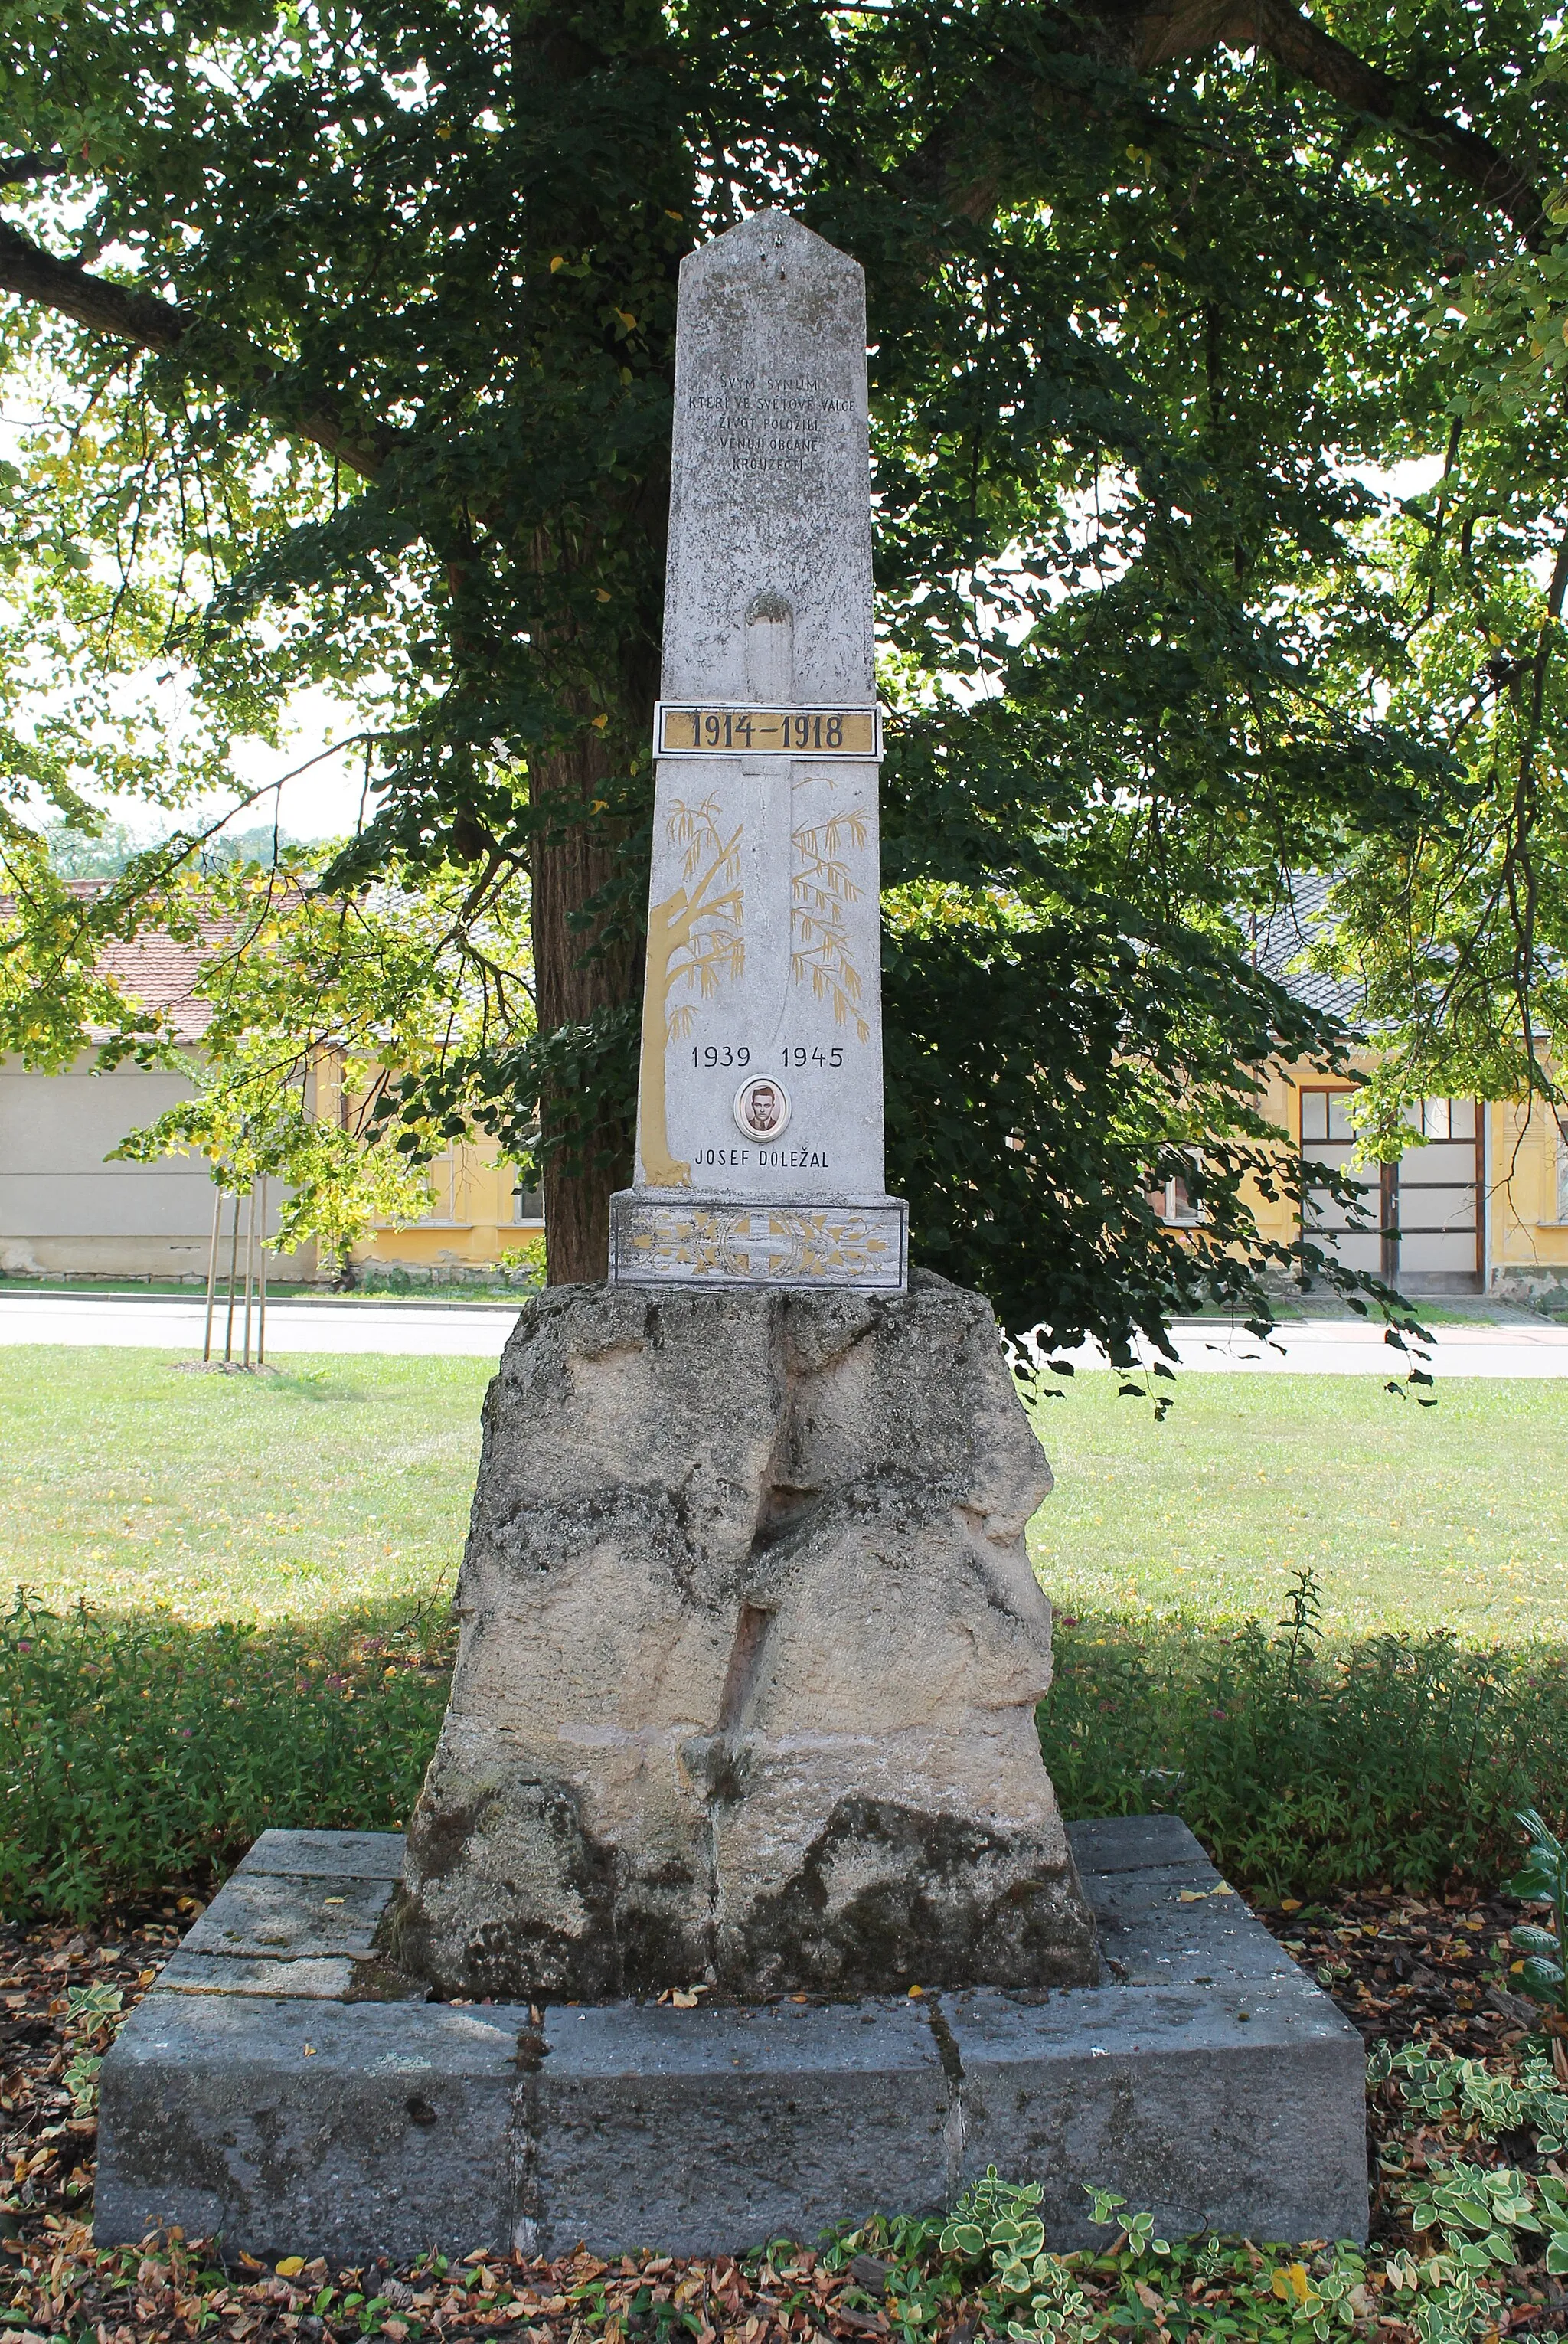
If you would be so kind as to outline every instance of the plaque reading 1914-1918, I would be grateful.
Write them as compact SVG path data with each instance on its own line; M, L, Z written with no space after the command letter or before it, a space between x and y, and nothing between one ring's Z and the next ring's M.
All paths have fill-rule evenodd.
M635 1184L612 1204L612 1276L618 1283L818 1286L898 1291L906 1284L907 1209L885 1192L879 965L878 776L882 729L875 698L864 281L860 267L786 214L766 211L687 258L681 271L662 692L653 723L657 776Z

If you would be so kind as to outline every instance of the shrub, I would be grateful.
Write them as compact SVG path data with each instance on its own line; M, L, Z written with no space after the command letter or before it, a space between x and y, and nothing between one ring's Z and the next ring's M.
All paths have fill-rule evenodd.
M1517 1867L1519 1808L1538 1806L1560 1824L1568 1777L1568 1655L1542 1649L1470 1652L1444 1633L1378 1638L1338 1652L1321 1648L1311 1576L1302 1573L1282 1632L1135 1632L1118 1622L1058 1622L1056 1679L1039 1715L1043 1753L1068 1816L1167 1811L1182 1815L1231 1879L1268 1898L1310 1897L1388 1880L1421 1894L1451 1880L1496 1882ZM20 1594L0 1630L0 1911L13 1918L60 1915L79 1923L106 1906L220 1876L265 1827L395 1828L407 1817L437 1733L447 1692L452 1632L446 1619L359 1617L313 1627L188 1626L164 1613L114 1618L84 1606L58 1617Z
M1517 1808L1538 1805L1561 1821L1568 1776L1568 1656L1553 1649L1466 1651L1447 1632L1382 1636L1340 1650L1323 1650L1316 1627L1317 1595L1310 1572L1301 1571L1279 1632L1269 1635L1255 1620L1229 1636L1173 1628L1150 1635L1114 1622L1059 1622L1054 1684L1040 1713L1042 1750L1066 1815L1175 1812L1186 1821L1230 1877L1271 1901L1390 1882L1421 1894L1450 1879L1496 1881L1518 1865Z
M147 1896L176 1881L202 1882L224 1872L266 1826L394 1828L407 1816L437 1733L447 1692L448 1629L420 1614L394 1625L367 1616L319 1628L186 1625L165 1613L111 1619L85 1605L56 1617L20 1592L0 1631L0 1912L14 1919L59 1915L79 1923L104 1906Z

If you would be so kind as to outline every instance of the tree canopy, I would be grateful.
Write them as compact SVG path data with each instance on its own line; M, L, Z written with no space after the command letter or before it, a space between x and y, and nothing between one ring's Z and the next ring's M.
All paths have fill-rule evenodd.
M753 207L784 203L867 268L882 688L894 715L883 791L890 1183L910 1197L916 1258L986 1288L1007 1321L1128 1343L1208 1294L1267 1316L1249 1179L1273 1178L1256 1086L1278 1060L1334 1062L1342 1037L1252 965L1245 922L1302 868L1343 874L1345 950L1362 950L1407 1086L1487 1060L1548 1091L1561 887L1549 873L1560 817L1563 267L1556 209L1568 139L1559 31L1540 0L1286 6L1278 0L1027 0L528 5L24 5L0 0L0 286L16 442L0 474L0 830L15 906L0 966L0 1043L28 1047L26 993L81 1005L97 939L164 914L184 834L86 904L60 890L29 806L89 826L127 793L181 812L232 781L234 742L273 732L291 691L327 682L357 712L368 813L320 884L436 890L442 951L475 972L481 1014L403 1068L381 1104L411 1154L461 1121L542 1162L553 1278L601 1274L608 1190L628 1174L679 257ZM484 930L528 901L532 1002L486 994ZM1164 1228L1148 1193L1179 1169L1208 1216L1198 1234ZM1391 506L1376 473L1418 457L1447 469Z

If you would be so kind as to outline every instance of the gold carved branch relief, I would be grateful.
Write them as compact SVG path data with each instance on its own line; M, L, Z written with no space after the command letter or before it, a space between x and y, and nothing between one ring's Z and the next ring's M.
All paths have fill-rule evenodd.
M668 1044L689 1031L696 1004L689 990L706 999L714 997L721 975L739 978L744 967L743 891L739 880L741 825L726 839L719 827L717 801L710 796L696 806L676 799L666 825L667 840L682 850L682 884L662 902L649 904L642 1029L640 1150L645 1179L656 1188L689 1186L690 1163L673 1157L668 1140L666 1087L666 1053ZM689 997L675 999L684 987Z

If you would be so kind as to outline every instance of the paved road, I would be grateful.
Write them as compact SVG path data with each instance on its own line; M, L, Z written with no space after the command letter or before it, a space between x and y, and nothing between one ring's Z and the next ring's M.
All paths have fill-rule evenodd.
M511 1304L403 1304L365 1300L269 1302L266 1332L269 1357L303 1353L377 1353L498 1358L517 1315ZM102 1345L138 1347L196 1355L201 1348L205 1308L200 1300L12 1294L0 1295L0 1344ZM1268 1344L1211 1322L1183 1322L1177 1329L1178 1356L1188 1370L1399 1375L1405 1363L1383 1343L1379 1329L1352 1320L1312 1320L1286 1325ZM1540 1322L1497 1324L1469 1322L1436 1329L1434 1369L1442 1376L1568 1377L1568 1329ZM1103 1357L1087 1349L1072 1355L1085 1367L1104 1365Z
M1202 1322L1183 1322L1176 1329L1176 1346L1182 1368L1190 1372L1352 1374L1402 1377L1416 1360L1386 1344L1381 1328L1348 1319L1299 1322L1282 1327L1265 1344L1245 1332ZM1568 1378L1568 1329L1550 1325L1473 1324L1436 1328L1430 1369L1438 1376ZM1103 1365L1103 1356L1077 1355L1088 1365Z
M268 1298L266 1334L268 1357L302 1353L376 1353L498 1358L517 1317L516 1306L477 1304L390 1306L376 1302L279 1302ZM102 1345L154 1349L200 1356L205 1325L205 1300L178 1298L132 1298L17 1295L0 1295L0 1344ZM224 1311L215 1317L217 1354L223 1354ZM236 1311L236 1350L240 1348L240 1311Z

